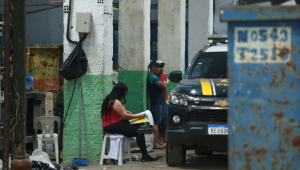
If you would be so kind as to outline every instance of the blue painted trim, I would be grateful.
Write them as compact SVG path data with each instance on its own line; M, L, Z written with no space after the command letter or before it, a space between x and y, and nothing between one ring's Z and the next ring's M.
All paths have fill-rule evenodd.
M276 6L260 7L248 6L244 7L238 6L234 6L236 7L224 7L220 9L220 20L224 22L249 21L263 21L294 20L300 20L300 6Z

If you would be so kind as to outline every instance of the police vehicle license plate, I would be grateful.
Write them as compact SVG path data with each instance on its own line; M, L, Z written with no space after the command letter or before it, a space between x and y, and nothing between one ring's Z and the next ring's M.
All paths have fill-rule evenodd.
M208 125L208 134L211 135L228 135L228 126L226 125Z

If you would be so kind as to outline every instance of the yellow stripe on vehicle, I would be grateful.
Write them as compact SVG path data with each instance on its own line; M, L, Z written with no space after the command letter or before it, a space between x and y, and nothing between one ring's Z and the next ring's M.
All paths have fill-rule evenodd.
M200 82L202 87L202 91L203 95L210 95L211 96L212 95L212 91L211 84L209 80L210 79L200 79Z

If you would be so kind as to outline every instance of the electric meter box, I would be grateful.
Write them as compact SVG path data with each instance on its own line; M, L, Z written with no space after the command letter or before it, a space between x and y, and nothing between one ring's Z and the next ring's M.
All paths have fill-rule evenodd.
M81 33L90 33L91 28L92 14L88 12L77 12L76 15L76 32Z

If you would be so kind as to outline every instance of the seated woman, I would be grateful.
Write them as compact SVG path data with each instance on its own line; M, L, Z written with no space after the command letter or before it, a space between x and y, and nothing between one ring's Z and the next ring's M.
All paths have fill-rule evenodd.
M138 131L141 125L137 124L130 124L128 120L138 118L144 118L146 115L135 115L128 111L127 111L125 106L121 102L122 98L125 104L126 100L125 97L128 91L127 85L123 83L117 83L114 87L109 95L108 94L103 102L101 113L103 130L108 133L113 134L121 134L127 137L136 137L137 144L141 151L142 155L141 162L145 162L156 161L157 159L150 156L146 150L146 146L144 134L139 134Z

